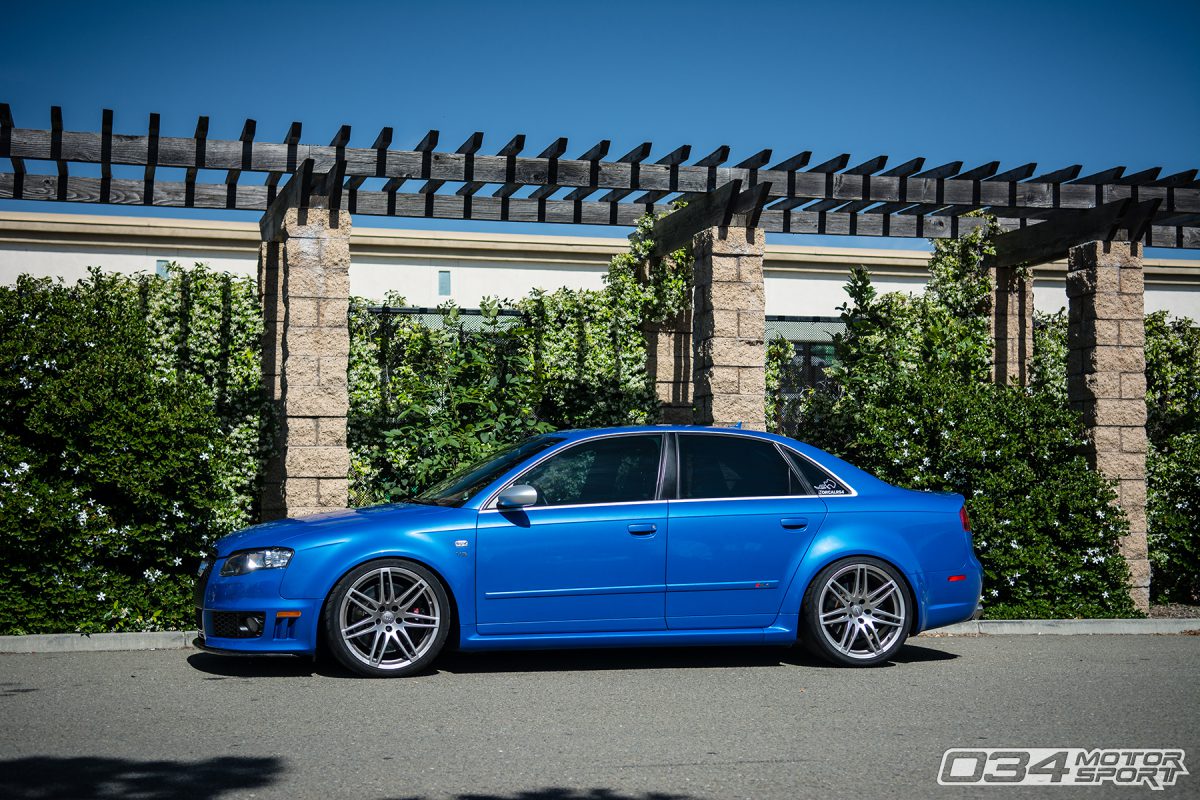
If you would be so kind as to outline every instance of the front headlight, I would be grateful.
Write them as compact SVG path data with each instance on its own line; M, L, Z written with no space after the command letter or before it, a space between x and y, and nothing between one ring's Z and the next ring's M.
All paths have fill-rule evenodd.
M220 576L234 576L246 574L263 569L285 568L289 563L294 551L287 548L267 548L263 549L237 552L228 557L220 572Z

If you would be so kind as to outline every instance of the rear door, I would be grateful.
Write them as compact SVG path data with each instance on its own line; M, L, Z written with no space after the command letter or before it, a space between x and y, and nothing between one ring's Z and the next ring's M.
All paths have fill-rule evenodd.
M668 628L764 628L776 618L792 575L826 516L826 506L771 440L733 434L681 433L677 435L678 461L678 495L670 501L666 608Z

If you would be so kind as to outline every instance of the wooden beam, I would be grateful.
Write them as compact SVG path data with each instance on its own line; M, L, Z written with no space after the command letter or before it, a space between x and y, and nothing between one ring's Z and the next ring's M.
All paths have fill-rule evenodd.
M616 163L629 165L630 173L630 184L637 184L640 173L640 164L650 156L652 149L652 142L644 142L618 159ZM613 189L600 197L599 202L616 202L633 193L634 189ZM687 150L690 154L690 145L686 145ZM678 148L675 152L678 152L684 148Z
M69 169L68 162L61 158L61 140L63 128L63 121L62 110L60 106L52 106L50 115L52 136L51 155L57 165L59 199L65 198Z
M644 207L629 203L548 200L540 202L521 198L474 197L468 206L465 198L449 195L395 194L371 191L358 193L357 211L359 215L518 222L538 222L633 227L643 215ZM847 235L923 238L952 238L966 234L986 224L982 218L888 217L882 215L841 213L776 212L768 208L761 213L758 229L772 233ZM154 206L226 209L227 187L223 184L193 185L191 201L187 200L187 184L155 181ZM25 174L17 185L13 173L0 174L0 201L23 194L26 200L58 200L57 176ZM1155 219L1147 233L1147 243L1156 247L1200 249L1200 226L1175 227L1159 225ZM71 176L68 180L66 202L99 203L101 179ZM110 204L143 205L144 199L142 181L112 179ZM263 213L269 206L266 186L240 185L236 197L237 209ZM1017 229L1021 219L1000 217L1001 228ZM660 205L653 208L655 214L669 214L672 209ZM774 188L764 190L770 197Z
M1060 176L1050 173L1058 181L984 182L976 203L977 182L951 178L962 167L958 162L904 177L881 174L866 176L844 174L835 181L828 181L829 172L758 171L757 180L772 183L772 198L800 200L792 206L817 200L872 201L881 203L936 204L947 206L1005 205L1017 208L1087 208L1131 196L1132 186L1120 184L1063 183ZM723 149L695 165L665 165L601 161L595 171L592 161L476 155L472 161L473 182L502 185L499 196L509 196L522 186L545 186L551 169L556 169L555 184L566 188L593 188L621 192L623 197L634 191L669 191L673 186L683 194L706 192L733 179L750 180L750 169L718 166L728 154ZM290 172L301 158L313 157L318 172L328 172L338 160L345 160L347 176L377 176L380 155L376 149L301 145L290 149L285 143L204 141L204 168L243 171L248 147L252 170ZM425 150L387 152L383 177L390 179L391 192L408 179L465 181L466 155ZM1140 199L1163 197L1163 212L1190 213L1200 210L1200 191L1194 186L1137 186ZM102 163L104 134L62 132L62 160L89 163ZM10 133L10 154L16 158L50 160L51 132L13 128ZM192 168L198 162L197 138L160 137L158 166ZM145 165L149 144L147 136L108 136L108 163ZM600 199L614 200L611 192Z
M735 212L734 205L739 196L742 184L740 180L735 180L709 193L704 194L689 202L687 206L656 221L653 233L655 246L654 255L661 257L687 245L695 234L710 227L729 225Z
M769 171L788 172L794 172L801 169L809 163L812 154L811 151L804 151L779 162L771 167Z
M998 269L1024 263L1035 265L1047 263L1066 256L1071 247L1090 241L1110 241L1123 226L1138 238L1145 233L1145 227L1158 205L1158 200L1139 204L1127 199L1110 203L1096 209L1059 211L1052 217L1043 222L1000 235L995 240L995 253L988 261Z
M528 197L533 200L538 200L546 198L560 188L558 181L558 161L566 151L568 141L566 137L560 137L548 146L538 157L548 160L546 177L544 182L533 191Z
M1056 184L1068 182L1073 180L1078 176L1082 169L1082 165L1074 165L1054 171L1032 178L1031 183L1046 184Z
M267 208L259 224L262 242L278 242L282 240L283 232L283 221L287 210L303 206L306 202L312 187L314 163L312 159L305 159Z

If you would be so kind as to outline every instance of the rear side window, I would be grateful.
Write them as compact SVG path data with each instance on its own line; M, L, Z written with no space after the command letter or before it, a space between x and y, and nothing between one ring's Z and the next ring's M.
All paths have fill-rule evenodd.
M738 436L724 435L680 434L679 439L679 483L681 499L757 497L796 495L809 493L772 442Z
M515 482L533 486L538 492L538 505L563 505L632 502L653 500L656 496L662 445L662 435L633 435L601 439L574 446L534 467Z
M818 495L825 496L831 496L846 495L850 493L847 487L827 472L809 460L794 453L788 453L791 459Z

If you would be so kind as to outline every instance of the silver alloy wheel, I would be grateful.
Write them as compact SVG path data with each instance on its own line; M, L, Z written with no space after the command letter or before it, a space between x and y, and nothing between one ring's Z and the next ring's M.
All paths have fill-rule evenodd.
M822 588L818 607L821 632L832 647L847 657L866 660L874 658L886 651L903 635L908 625L905 592L889 574L870 564L852 563L835 572Z
M443 619L441 608L433 588L417 574L401 567L387 566L366 573L345 592L338 609L338 629L349 653L369 667L387 670L399 669L413 663L428 651L435 641Z

